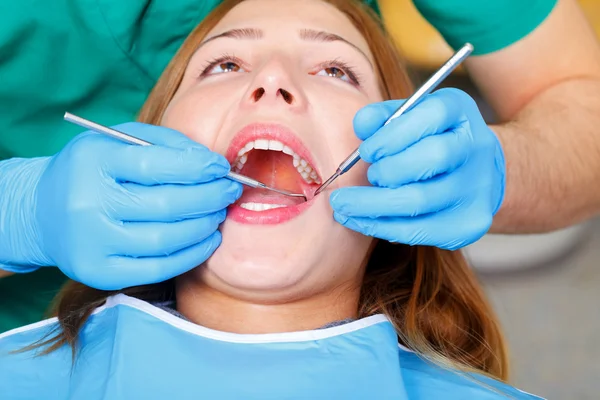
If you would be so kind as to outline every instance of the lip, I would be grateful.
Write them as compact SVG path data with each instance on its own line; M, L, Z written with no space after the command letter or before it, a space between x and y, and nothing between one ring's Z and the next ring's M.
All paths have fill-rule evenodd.
M281 124L269 123L252 123L241 129L233 138L226 152L225 156L230 163L233 163L236 159L239 151L249 142L258 139L262 139L277 140L289 147L297 154L304 159L316 169L317 168L313 158L309 150L300 139L292 130ZM318 170L315 171L319 174Z
M242 198L228 208L228 219L244 224L250 224L273 225L283 223L297 217L314 204L314 198L298 204L296 200L259 189L250 189L245 186ZM296 154L305 160L316 169L313 157L308 149L296 134L290 129L283 125L274 123L252 123L241 129L233 138L226 152L225 156L230 163L235 161L239 152L248 142L260 139L276 140L291 148ZM288 207L259 211L249 210L241 207L241 201L245 202L250 201L268 204L284 204ZM317 174L321 180L318 169Z
M312 199L308 201L298 204L285 207L261 211L254 211L243 208L237 203L235 203L228 208L227 218L239 223L244 224L274 225L286 222L295 218L312 206L314 200ZM260 202L267 204L281 204L280 201L265 199Z

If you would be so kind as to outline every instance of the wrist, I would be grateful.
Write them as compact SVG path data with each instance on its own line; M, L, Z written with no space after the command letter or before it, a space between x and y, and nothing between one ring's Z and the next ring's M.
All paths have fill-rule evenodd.
M21 273L34 271L42 266L53 265L50 259L44 254L36 218L36 191L37 185L50 159L46 158L34 158L30 159L14 158L0 162L0 222L0 268L8 271Z
M498 192L496 195L498 200L494 209L493 214L494 215L498 212L504 202L506 182L506 168L505 157L503 149L500 140L496 136L496 145L494 161L495 161L495 166L500 176L501 181L497 188Z
M506 177L507 173L506 168L505 152L503 146L501 134L502 127L496 125L494 126L488 126L495 139L496 144L495 148L494 159L495 167L500 177L501 181L496 187L497 192L494 194L497 201L494 208L493 215L495 216L502 207L506 196Z

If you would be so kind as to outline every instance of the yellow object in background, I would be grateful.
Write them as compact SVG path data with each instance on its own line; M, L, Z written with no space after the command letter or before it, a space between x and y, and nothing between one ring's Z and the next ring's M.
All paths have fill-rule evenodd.
M584 12L590 21L597 35L600 39L600 0L579 0L579 2L584 11Z
M378 0L379 7L386 27L398 47L409 63L424 69L436 69L454 53L449 45L445 42L441 34L421 15L414 5L412 0ZM598 37L600 37L600 0L578 0L580 4L591 23ZM459 68L456 72L464 72L464 68Z
M451 56L453 52L449 45L445 42L442 36L418 11L411 0L379 0L378 2L385 26L399 49L406 58L409 63L422 68L429 69L437 69L445 60Z

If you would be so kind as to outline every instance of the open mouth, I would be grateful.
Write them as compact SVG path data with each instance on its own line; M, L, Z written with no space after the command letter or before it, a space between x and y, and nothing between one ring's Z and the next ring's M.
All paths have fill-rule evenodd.
M283 126L274 124L251 124L240 131L233 140L227 152L226 156L232 166L233 171L257 180L269 186L295 193L302 193L310 200L306 202L302 199L290 197L266 190L245 187L243 195L230 209L229 215L238 222L253 223L281 223L294 217L309 207L315 190L321 183L321 178L313 163L311 154L295 134Z

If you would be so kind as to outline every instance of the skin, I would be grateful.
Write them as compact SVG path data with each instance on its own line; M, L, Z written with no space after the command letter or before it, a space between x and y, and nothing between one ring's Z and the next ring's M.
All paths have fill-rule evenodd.
M8 276L13 275L13 273L8 271L5 271L0 269L0 279Z
M182 132L213 150L224 154L236 133L249 123L266 122L282 124L293 130L309 149L321 176L334 169L339 161L360 144L351 126L355 113L365 105L382 100L372 66L374 62L365 40L345 16L332 6L317 0L300 1L254 0L237 5L209 34L208 38L232 29L255 28L262 30L262 38L219 38L208 41L200 47L189 64L181 85L165 113L162 124ZM223 242L206 264L179 278L177 286L178 309L191 320L208 328L241 333L260 333L313 329L335 320L356 317L359 292L365 261L372 247L373 239L344 228L333 219L327 196L320 196L309 209L295 219L279 225L246 225L227 219L222 226ZM225 53L241 58L242 66L234 71L224 73L220 62L210 75L198 78L208 63ZM326 43L301 39L298 32L304 28L333 33L351 42L355 46L339 41ZM322 63L333 59L344 60L360 78L360 85L353 84L347 74L324 69ZM358 166L337 182L336 186L367 185L366 166ZM277 92L284 88L295 100L290 104ZM261 88L266 92L257 102L253 95Z
M532 233L549 231L581 222L600 213L600 137L598 128L600 124L600 47L593 31L575 0L560 0L549 17L532 33L513 45L494 53L468 59L466 65L473 79L503 123L491 127L499 137L503 146L507 163L506 197L502 207L494 220L492 231L500 233Z

